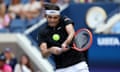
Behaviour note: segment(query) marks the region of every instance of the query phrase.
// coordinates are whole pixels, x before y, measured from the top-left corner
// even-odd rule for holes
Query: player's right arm
[[[46,35],[48,35],[44,32],[42,31],[44,30],[41,30],[38,35],[38,37],[39,47],[43,56],[43,57],[47,57],[51,54],[53,54],[57,55],[61,53],[59,49],[57,48],[59,47],[54,47],[54,46],[50,48],[47,47],[47,42]]]
[[[47,41],[46,36],[47,34],[43,31],[45,30],[40,30],[38,36],[38,41],[40,50],[43,57],[47,57],[51,54],[48,48],[47,47]]]
[[[49,49],[47,47],[47,43],[43,42],[42,44],[41,42],[40,49],[43,56],[44,57],[48,57],[51,53]]]
[[[51,55],[52,54],[58,55],[61,54],[62,50],[61,52],[60,49],[57,47],[55,47],[47,48],[47,43],[43,42],[44,43],[41,43],[40,47],[42,55],[44,56],[42,57],[47,57]]]

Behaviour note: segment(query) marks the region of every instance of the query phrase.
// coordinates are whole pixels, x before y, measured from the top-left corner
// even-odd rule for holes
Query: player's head
[[[51,4],[46,4],[45,7],[45,17],[47,18],[48,24],[49,26],[54,27],[59,23],[60,15],[60,9],[57,5]]]

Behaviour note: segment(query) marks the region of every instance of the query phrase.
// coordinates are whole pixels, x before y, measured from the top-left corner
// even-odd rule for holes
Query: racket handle
[[[71,46],[67,46],[67,48],[71,48]]]

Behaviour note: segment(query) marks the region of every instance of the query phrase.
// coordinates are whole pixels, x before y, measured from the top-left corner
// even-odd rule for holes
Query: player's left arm
[[[65,28],[65,29],[68,34],[68,36],[62,45],[62,48],[64,48],[68,46],[71,42],[73,39],[75,32],[73,25],[74,24],[67,24]]]
[[[75,33],[74,29],[73,24],[69,24],[66,26],[66,30],[68,34],[67,40],[66,38],[65,42],[68,46],[69,45],[73,39]]]

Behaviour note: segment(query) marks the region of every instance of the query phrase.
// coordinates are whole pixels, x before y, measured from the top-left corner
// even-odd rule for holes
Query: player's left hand
[[[68,45],[65,43],[64,43],[60,46],[62,47],[62,51],[65,52],[69,50],[71,48],[67,48]]]

